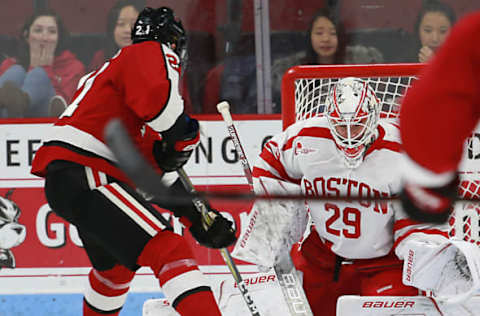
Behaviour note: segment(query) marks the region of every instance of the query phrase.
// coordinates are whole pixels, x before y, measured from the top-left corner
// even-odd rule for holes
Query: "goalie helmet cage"
[[[400,106],[402,97],[417,78],[424,64],[373,64],[371,65],[304,65],[291,67],[285,74],[282,81],[282,115],[283,129],[297,121],[306,119],[310,117],[324,115],[326,98],[330,89],[339,79],[347,77],[358,77],[366,81],[374,90],[381,104],[381,118],[394,120],[398,119]],[[460,239],[480,244],[480,203],[463,203],[457,207],[449,220],[451,238]],[[471,197],[480,198],[480,164],[467,164],[466,169],[460,171],[461,182],[458,194],[463,197]],[[469,139],[465,150],[471,150],[475,140]]]

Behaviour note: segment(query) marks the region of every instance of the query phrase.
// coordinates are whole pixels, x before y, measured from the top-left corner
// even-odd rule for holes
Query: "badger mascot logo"
[[[26,227],[18,222],[21,212],[18,206],[12,201],[7,198],[11,194],[10,190],[5,197],[0,197],[0,268],[15,268],[15,259],[11,250],[10,249],[19,245],[25,240],[26,234]]]

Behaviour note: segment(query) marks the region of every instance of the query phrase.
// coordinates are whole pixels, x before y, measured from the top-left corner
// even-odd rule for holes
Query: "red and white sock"
[[[106,316],[104,315],[114,316],[118,315],[126,300],[131,281],[136,273],[130,270],[125,267],[120,265],[116,265],[112,269],[104,271],[99,271],[95,269],[92,269],[89,274],[89,284],[84,294],[83,311],[83,316]]]
[[[216,303],[212,292],[205,277],[200,271],[195,260],[189,246],[182,237],[171,232],[167,231],[162,231],[147,243],[137,261],[140,266],[148,266],[153,270],[154,274],[158,279],[164,293],[168,300],[181,316],[187,316],[206,315],[213,316],[222,316]]]

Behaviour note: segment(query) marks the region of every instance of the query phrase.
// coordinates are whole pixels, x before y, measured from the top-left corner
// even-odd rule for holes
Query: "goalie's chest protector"
[[[387,124],[387,126],[379,126],[380,132],[379,138],[371,146],[367,153],[363,162],[359,167],[352,169],[346,167],[332,139],[326,138],[311,138],[297,139],[296,148],[300,148],[295,155],[299,167],[302,171],[303,176],[301,180],[302,190],[306,196],[335,197],[343,196],[352,197],[360,196],[372,198],[377,197],[387,197],[397,193],[400,188],[399,166],[400,162],[400,144],[393,139],[388,140],[389,132],[385,133],[385,129],[396,128]],[[323,241],[337,254],[343,257],[352,259],[373,258],[385,255],[391,250],[393,243],[393,227],[395,216],[395,211],[392,203],[369,201],[309,201],[308,206],[317,231]]]

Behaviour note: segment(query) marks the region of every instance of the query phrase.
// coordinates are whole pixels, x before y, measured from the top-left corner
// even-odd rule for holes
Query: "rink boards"
[[[79,311],[81,301],[79,296],[84,287],[89,269],[89,264],[75,227],[69,224],[54,214],[46,202],[43,190],[43,179],[34,176],[29,173],[33,156],[47,134],[50,123],[36,122],[25,120],[0,125],[0,144],[2,155],[0,155],[0,195],[5,196],[6,192],[11,191],[10,198],[21,208],[21,214],[17,221],[26,228],[26,239],[19,245],[8,250],[16,263],[14,269],[0,266],[0,297],[3,301],[0,305],[0,316],[10,316],[34,310],[36,315],[40,315],[41,310],[53,311],[64,306]],[[202,120],[203,132],[200,145],[185,168],[199,190],[234,190],[240,192],[249,190],[232,143],[228,139],[225,124],[217,120]],[[238,120],[236,124],[247,156],[252,164],[263,143],[272,135],[281,130],[281,123],[278,118],[273,120]],[[218,251],[199,247],[187,232],[186,237],[193,249],[201,270],[207,274],[215,284],[217,280],[230,276]],[[131,289],[133,294],[128,297],[126,308],[139,298],[134,310],[141,311],[141,305],[137,306],[147,298],[162,297],[157,282],[148,269],[142,268],[138,272],[132,283]],[[242,225],[252,201],[245,201],[232,203],[212,201],[212,205],[219,210],[228,210],[238,223]],[[245,273],[245,278],[255,270],[254,266],[238,262],[240,271]],[[163,212],[171,221],[177,233],[184,234],[180,223],[168,213]],[[68,315],[63,311],[58,310],[57,314]],[[130,315],[126,310],[121,315]]]
[[[26,120],[0,124],[0,165],[2,171],[0,175],[0,195],[5,196],[6,192],[11,191],[10,199],[17,203],[22,213],[17,222],[26,227],[26,238],[21,244],[9,250],[15,261],[15,268],[0,267],[0,297],[4,300],[0,307],[0,316],[11,316],[12,306],[19,308],[21,301],[35,310],[35,306],[50,310],[61,302],[69,306],[77,304],[89,269],[89,264],[75,228],[54,214],[46,202],[43,191],[43,180],[29,173],[32,158],[47,134],[47,127],[52,123]],[[232,144],[229,140],[223,120],[208,119],[202,120],[203,132],[200,145],[196,150],[185,169],[198,189],[215,191],[234,190],[240,192],[248,192],[248,186]],[[253,163],[263,144],[273,135],[281,131],[281,122],[279,116],[264,120],[250,115],[247,119],[236,120],[236,125],[249,162]],[[215,282],[226,277],[230,277],[218,251],[211,250],[198,246],[188,233],[186,237],[192,247],[201,269]],[[127,306],[137,299],[141,303],[147,297],[161,297],[157,283],[148,269],[143,268],[138,271],[131,288],[133,293],[127,301]],[[228,210],[234,218],[237,224],[245,225],[245,218],[251,206],[251,201],[226,202],[212,201],[213,207],[221,211]],[[465,156],[464,165],[467,170],[480,170],[477,166],[480,158],[480,132],[472,138],[473,146]],[[256,268],[238,261],[240,270],[245,276],[254,275]],[[177,233],[183,234],[182,226],[170,217]],[[130,315],[126,310],[122,315]],[[45,304],[54,304],[47,308]]]

